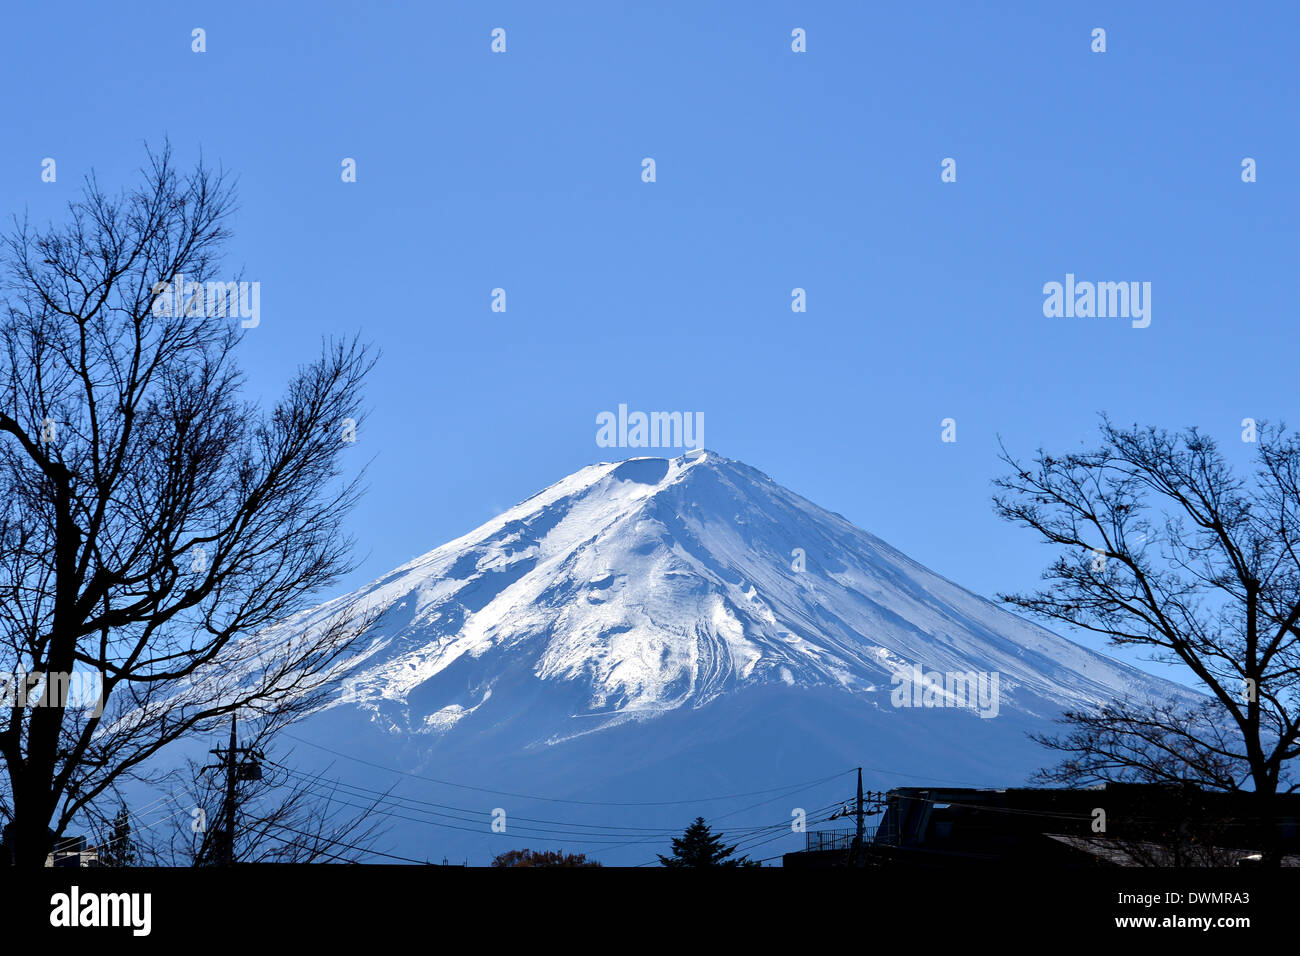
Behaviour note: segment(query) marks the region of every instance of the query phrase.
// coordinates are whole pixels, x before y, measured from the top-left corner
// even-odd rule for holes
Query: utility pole
[[[862,784],[862,770],[860,766],[857,770],[856,828],[857,826],[856,839],[856,843],[860,851],[863,843],[865,833],[864,816],[864,802]]]
[[[884,794],[880,792],[869,792],[864,796],[862,784],[862,767],[857,769],[857,791],[855,805],[851,810],[847,805],[832,815],[831,820],[851,815],[855,817],[856,825],[856,832],[850,848],[848,866],[866,866],[865,837],[865,819],[867,815],[881,812],[879,805],[884,801]],[[874,808],[867,810],[866,804],[869,799]]]
[[[862,785],[862,770],[860,766],[857,770],[857,788],[856,803],[854,815],[856,819],[856,833],[850,853],[849,866],[864,866],[865,860],[864,849],[863,845],[865,832],[864,817],[864,801]]]
[[[226,754],[226,792],[223,804],[224,814],[224,821],[221,851],[221,866],[233,866],[235,820],[236,810],[235,806],[236,796],[237,774],[235,767],[235,754],[237,742],[236,733],[236,716],[232,714],[232,718],[229,745]]]
[[[224,800],[222,810],[223,819],[217,854],[219,865],[233,866],[236,819],[237,783],[239,779],[252,780],[261,780],[260,760],[265,759],[262,751],[247,747],[238,747],[236,734],[237,718],[232,714],[229,744],[227,749],[215,748],[208,751],[220,757],[220,764],[203,767],[204,771],[224,769],[226,775]]]

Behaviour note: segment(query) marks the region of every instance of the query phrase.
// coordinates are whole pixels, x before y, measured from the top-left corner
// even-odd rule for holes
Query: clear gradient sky
[[[261,284],[262,319],[241,348],[254,395],[270,401],[297,364],[314,356],[322,336],[359,332],[383,350],[355,460],[371,459],[368,495],[350,523],[362,562],[340,592],[461,534],[586,463],[646,452],[597,447],[595,415],[618,408],[704,412],[706,447],[754,466],[979,594],[1032,587],[1051,553],[1024,531],[999,523],[989,505],[999,433],[1014,451],[1071,447],[1096,435],[1096,413],[1174,427],[1197,424],[1242,456],[1241,419],[1296,419],[1297,220],[1300,177],[1296,40],[1300,5],[1177,3],[697,3],[7,3],[0,32],[0,212],[57,217],[92,167],[109,186],[129,185],[149,143],[168,137],[185,165],[202,154],[239,176],[241,202],[228,267]],[[1044,318],[1042,285],[1065,278],[1152,283],[1152,320]],[[807,313],[790,311],[792,288],[807,289]],[[944,157],[957,160],[957,182],[939,181]],[[340,181],[343,158],[356,158],[357,183]],[[1256,159],[1258,182],[1242,183],[1242,158]],[[492,288],[506,289],[507,312],[490,311]],[[957,442],[940,442],[943,418],[956,419]],[[43,158],[57,160],[57,182],[41,182]],[[506,53],[490,51],[494,27],[506,29]],[[657,182],[642,182],[642,158],[655,158]],[[807,53],[791,51],[793,28],[806,30]],[[206,53],[191,52],[193,28],[206,30]],[[1093,28],[1106,29],[1106,53],[1092,52]]]

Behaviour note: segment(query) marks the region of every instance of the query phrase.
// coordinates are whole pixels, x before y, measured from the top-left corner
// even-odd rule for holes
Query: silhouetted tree
[[[587,860],[585,854],[573,854],[560,851],[533,851],[529,849],[511,850],[496,856],[490,865],[494,867],[602,867],[599,862]]]
[[[760,866],[758,862],[749,860],[746,856],[732,859],[737,845],[724,846],[722,834],[713,834],[703,818],[698,816],[680,838],[673,838],[671,856],[658,855],[660,863],[666,867],[715,867]]]
[[[124,802],[114,817],[105,838],[97,849],[98,861],[105,866],[121,867],[134,865],[138,862],[135,844],[131,834],[130,815]]]
[[[185,289],[180,305],[169,286],[179,275],[203,288],[217,273],[234,196],[223,176],[202,166],[181,177],[165,151],[150,155],[139,187],[113,198],[91,176],[64,224],[37,231],[24,221],[0,244],[4,281],[0,315],[0,671],[27,674],[13,706],[0,711],[0,747],[17,864],[40,866],[69,823],[166,745],[237,710],[257,712],[308,696],[332,677],[341,655],[361,628],[346,619],[272,642],[242,640],[304,606],[307,597],[350,568],[341,522],[360,492],[357,482],[341,480],[342,456],[361,417],[361,383],[374,361],[359,343],[329,345],[293,377],[284,396],[268,414],[244,401],[234,351],[243,334],[237,315],[209,315],[208,301]],[[102,674],[102,695],[94,706],[73,706],[44,676],[75,672]]]
[[[1193,428],[1174,434],[1152,427],[1119,428],[1103,415],[1100,447],[1051,456],[1040,449],[1031,464],[1021,463],[1003,449],[1002,458],[1014,471],[996,480],[995,510],[1005,519],[1034,530],[1060,554],[1042,576],[1049,584],[1037,593],[1001,595],[1002,600],[1038,616],[1104,635],[1113,645],[1143,647],[1155,660],[1185,666],[1208,696],[1203,704],[1124,699],[1066,713],[1067,734],[1035,738],[1064,755],[1060,765],[1040,772],[1038,780],[1079,785],[1111,780],[1198,786],[1215,791],[1250,791],[1260,821],[1274,820],[1274,794],[1295,789],[1290,765],[1300,748],[1300,441],[1263,422],[1256,426],[1255,469],[1246,478],[1235,473],[1214,441]]]

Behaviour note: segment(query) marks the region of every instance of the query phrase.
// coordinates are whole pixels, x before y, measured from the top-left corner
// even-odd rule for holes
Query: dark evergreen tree
[[[114,817],[107,839],[98,851],[99,862],[105,866],[133,866],[137,861],[134,844],[132,840],[129,813],[124,803]]]
[[[760,866],[758,862],[749,860],[746,856],[732,858],[737,845],[725,846],[722,833],[714,835],[702,817],[697,817],[680,838],[672,838],[672,856],[657,855],[661,863],[665,867],[721,867]]]

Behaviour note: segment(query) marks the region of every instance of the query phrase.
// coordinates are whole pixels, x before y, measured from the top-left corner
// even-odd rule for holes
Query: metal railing
[[[856,828],[839,830],[806,831],[805,850],[809,852],[833,850],[849,850],[856,835]],[[868,844],[873,840],[877,826],[865,826],[864,831],[864,839]]]

